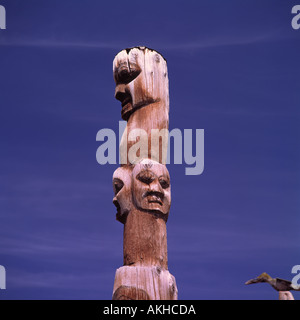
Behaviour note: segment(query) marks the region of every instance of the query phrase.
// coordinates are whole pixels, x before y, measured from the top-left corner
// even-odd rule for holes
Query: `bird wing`
[[[292,289],[293,289],[292,286],[292,282],[288,280],[277,278],[276,279],[276,289],[279,291],[288,291]]]

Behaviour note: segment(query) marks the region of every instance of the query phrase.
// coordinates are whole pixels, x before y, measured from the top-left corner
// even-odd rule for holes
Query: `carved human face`
[[[131,185],[131,168],[127,167],[120,167],[116,169],[113,175],[113,185],[114,195],[113,202],[117,209],[117,213],[116,217],[120,222],[125,223],[126,218],[132,206]]]
[[[133,180],[132,181],[132,190],[134,203],[137,208],[144,211],[152,211],[159,212],[163,214],[167,217],[169,213],[171,203],[171,199],[170,178],[167,168],[163,165],[154,161],[144,160],[135,166],[132,173]]]
[[[162,99],[167,100],[164,105],[168,106],[169,95],[168,94],[168,85],[167,64],[163,57],[155,51],[144,47],[138,47],[134,48],[123,50],[116,55],[113,64],[113,72],[116,85],[115,94],[115,98],[121,101],[122,107],[121,113],[124,120],[128,120],[131,114],[137,109],[147,105],[161,100]]]

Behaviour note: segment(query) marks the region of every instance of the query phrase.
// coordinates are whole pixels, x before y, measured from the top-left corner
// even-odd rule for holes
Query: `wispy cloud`
[[[28,288],[36,287],[37,288],[44,288],[51,289],[49,288],[60,289],[70,289],[74,288],[81,289],[96,290],[103,285],[103,282],[108,281],[112,282],[113,278],[111,272],[85,273],[81,272],[75,273],[61,272],[26,272],[19,270],[14,270],[11,274],[12,276],[9,281],[9,285],[12,287],[10,289],[23,287]]]
[[[82,209],[78,206],[84,206],[88,202],[94,202],[98,203],[102,198],[111,199],[113,194],[109,180],[105,181],[100,180],[96,182],[75,181],[71,181],[59,179],[54,180],[49,177],[45,177],[40,179],[25,179],[16,183],[7,183],[5,192],[2,192],[0,199],[0,205],[2,208],[0,215],[3,219],[13,216],[19,216],[24,220],[24,212],[30,212],[31,217],[38,215],[51,218],[68,217],[73,219],[82,215]],[[111,201],[106,201],[107,205],[111,205]],[[1,178],[6,179],[6,177]],[[112,209],[114,208],[112,204]]]
[[[181,50],[196,49],[205,49],[219,47],[239,45],[253,44],[260,43],[268,41],[280,40],[280,37],[274,34],[261,34],[257,35],[241,35],[237,36],[227,35],[219,36],[215,37],[215,36],[209,38],[203,39],[198,39],[193,41],[162,45],[163,48],[167,50],[167,49],[174,50],[172,49],[178,50],[183,49]]]
[[[160,48],[160,50],[179,50],[204,49],[218,47],[253,44],[271,41],[279,41],[285,38],[278,33],[274,32],[274,33],[247,35],[243,34],[239,35],[231,35],[223,34],[225,35],[212,36],[209,38],[196,39],[192,41],[184,42],[186,41],[179,41],[171,43],[166,42],[162,43],[158,41],[155,43],[155,47]],[[127,47],[129,43],[123,43],[122,41],[114,42],[84,41],[80,40],[40,39],[25,39],[11,38],[9,39],[3,38],[0,42],[0,46],[21,46],[40,47],[63,48],[112,49],[116,50]]]
[[[113,44],[97,42],[91,42],[69,41],[62,40],[40,39],[19,39],[15,38],[14,40],[13,38],[8,40],[3,39],[0,42],[0,46],[21,46],[28,47],[26,46],[33,47],[50,47],[55,48],[55,47],[59,48],[62,47],[69,48],[67,47],[74,48],[87,48],[110,49],[115,49],[120,47],[118,46]]]
[[[118,241],[116,238],[102,232],[101,234],[89,234],[72,231],[73,232],[63,231],[58,229],[42,233],[39,231],[32,231],[31,233],[19,235],[11,233],[13,234],[1,238],[1,254],[15,255],[19,257],[22,256],[36,256],[45,257],[50,259],[50,256],[62,255],[66,254],[71,255],[77,254],[81,252],[99,254],[104,255],[108,254],[113,255],[110,251],[111,246],[118,246]],[[109,242],[110,246],[105,245]]]

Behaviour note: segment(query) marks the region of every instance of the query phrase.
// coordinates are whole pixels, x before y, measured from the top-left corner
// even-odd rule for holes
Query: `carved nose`
[[[126,85],[122,84],[121,84],[117,86],[115,90],[115,98],[120,101],[122,102],[126,97],[129,94],[126,91]]]
[[[149,192],[156,194],[162,199],[164,198],[164,191],[160,184],[158,180],[157,181],[153,181],[149,186]]]
[[[120,212],[120,208],[121,210],[120,205],[116,197],[113,198],[113,203],[117,209],[117,212]]]

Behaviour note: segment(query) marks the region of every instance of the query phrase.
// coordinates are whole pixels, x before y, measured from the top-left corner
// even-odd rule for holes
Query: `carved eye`
[[[136,178],[140,181],[144,183],[149,185],[150,184],[154,181],[155,177],[154,177],[153,173],[149,172],[151,171],[145,170],[147,171],[143,171],[138,174]]]
[[[119,79],[125,79],[129,78],[130,74],[128,69],[126,68],[122,68],[118,73]]]
[[[166,179],[162,178],[159,179],[160,185],[161,185],[163,189],[167,189],[169,187],[169,183]]]
[[[118,70],[117,74],[118,82],[121,83],[127,84],[128,83],[135,79],[140,73],[142,71],[138,68],[133,66],[131,66],[129,70],[127,66],[121,66]]]
[[[124,185],[123,181],[122,181],[119,179],[115,178],[113,182],[113,186],[115,195],[122,189]]]

